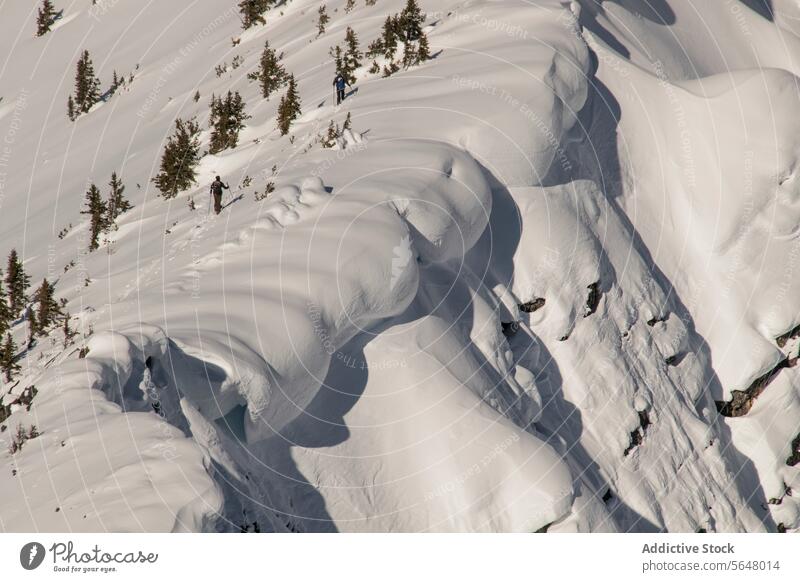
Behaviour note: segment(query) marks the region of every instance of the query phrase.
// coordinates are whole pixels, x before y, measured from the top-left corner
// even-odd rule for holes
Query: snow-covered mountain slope
[[[365,49],[404,1],[327,2],[328,30],[317,35],[317,1],[291,0],[268,11],[265,24],[243,31],[236,2],[70,0],[50,34],[35,38],[35,5],[0,0],[0,255],[16,247],[35,283],[48,276],[81,334],[67,349],[57,329],[20,354],[21,374],[2,388],[6,431],[0,433],[0,531],[69,531],[788,531],[800,528],[800,396],[795,329],[800,323],[800,219],[797,10],[791,1],[496,1],[421,0],[433,59],[386,78],[359,68],[357,83],[341,107],[333,105],[331,49],[352,26]],[[165,201],[151,183],[175,119],[196,116],[206,128],[209,99],[229,90],[240,91],[250,116],[236,148],[201,158],[197,187]],[[268,39],[298,81],[303,114],[284,138],[276,130],[277,95],[265,100],[249,75]],[[97,251],[87,252],[89,221],[81,212],[88,182],[104,187],[116,170],[133,205]],[[65,115],[76,62],[87,49],[106,87],[114,71],[134,80],[73,123]],[[222,215],[209,214],[208,184],[218,173],[233,186]],[[354,134],[333,150],[318,144],[331,120],[341,125],[349,113]],[[40,433],[13,455],[8,449],[17,428],[35,425]],[[19,320],[12,330],[18,346],[26,345],[27,324]],[[277,190],[259,201],[269,181]]]

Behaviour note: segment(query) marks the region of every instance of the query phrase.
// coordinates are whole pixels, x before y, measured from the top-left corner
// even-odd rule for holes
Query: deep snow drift
[[[800,528],[800,396],[795,329],[800,323],[800,216],[797,9],[786,2],[738,1],[422,1],[433,59],[385,78],[362,67],[349,98],[334,107],[330,50],[352,26],[365,48],[404,1],[382,0],[345,11],[345,0],[326,2],[331,21],[317,36],[317,2],[292,0],[267,12],[267,24],[242,31],[235,2],[73,1],[49,34],[35,39],[35,5],[0,2],[0,255],[17,248],[34,283],[48,276],[81,335],[65,350],[60,330],[20,354],[20,376],[1,388],[5,431],[0,434],[0,531],[788,531]],[[231,89],[241,92],[251,116],[236,148],[201,159],[197,187],[167,202],[151,183],[175,119],[196,116],[206,128],[209,98]],[[283,65],[297,77],[304,113],[284,138],[275,128],[278,95],[265,100],[247,74],[255,69],[265,41],[284,54]],[[98,250],[87,253],[88,219],[80,213],[88,181],[105,187],[112,170],[122,175],[132,205]],[[105,85],[115,70],[134,81],[73,123],[65,116],[76,60],[87,48]],[[221,216],[210,215],[207,184],[219,173],[234,189]],[[350,113],[354,130],[334,149],[323,149],[315,138]],[[18,425],[41,432],[13,454],[8,450]],[[28,326],[20,320],[12,330],[18,345],[25,346]],[[254,199],[271,180],[277,187],[265,200]]]

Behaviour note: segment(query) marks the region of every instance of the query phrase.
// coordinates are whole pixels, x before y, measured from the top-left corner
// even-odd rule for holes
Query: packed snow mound
[[[406,1],[386,0],[345,10],[345,0],[326,3],[331,22],[318,34],[316,1],[294,0],[266,12],[266,24],[242,30],[236,4],[173,2],[150,4],[77,0],[45,36],[34,38],[35,11],[18,4],[3,7],[0,22],[0,133],[0,253],[17,248],[33,281],[54,281],[78,337],[55,330],[29,345],[24,317],[11,325],[23,370],[0,390],[0,530],[15,531],[788,531],[800,528],[800,444],[798,227],[797,10],[792,2],[665,0],[649,4],[630,0],[421,2],[432,58],[384,77],[365,57],[341,106],[333,101],[331,50],[352,26],[364,49]],[[151,183],[175,119],[195,116],[203,127],[196,186],[166,201]],[[274,122],[282,90],[265,100],[253,78],[266,40],[297,79],[303,110],[284,137]],[[88,181],[104,187],[113,171],[122,177],[133,209],[120,216],[93,253],[87,251],[90,223],[81,212]],[[115,70],[127,83],[71,123],[64,113],[75,63],[85,48],[106,85]],[[236,147],[209,155],[208,102],[229,90],[240,92],[249,116]],[[217,174],[232,185],[219,216],[211,214],[207,185]],[[344,128],[328,148],[320,145],[330,124]]]

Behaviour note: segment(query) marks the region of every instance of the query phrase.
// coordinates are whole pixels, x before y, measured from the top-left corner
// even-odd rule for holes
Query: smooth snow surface
[[[236,2],[56,1],[64,16],[49,34],[36,39],[34,2],[0,2],[0,255],[16,247],[35,286],[48,276],[81,335],[65,350],[60,329],[21,354],[22,373],[0,391],[11,413],[0,436],[0,531],[767,531],[800,529],[800,467],[787,464],[800,429],[797,339],[775,340],[800,325],[800,97],[800,13],[793,2],[671,0],[490,1],[421,0],[433,59],[387,78],[369,72],[366,57],[349,98],[334,108],[330,51],[352,26],[364,50],[403,1],[382,0],[344,12],[345,0],[327,1],[328,31],[317,38],[317,1],[292,0],[266,13],[267,24],[242,32]],[[230,89],[242,93],[250,117],[235,149],[202,157],[196,188],[165,201],[151,183],[176,117],[198,116],[208,148],[208,101]],[[298,80],[303,114],[283,138],[275,128],[279,93],[265,101],[247,74],[256,68],[266,39]],[[89,181],[105,191],[112,170],[121,175],[133,207],[97,251],[87,253],[88,219],[81,212]],[[87,48],[105,88],[115,70],[133,81],[72,124],[65,115],[77,58]],[[742,417],[723,417],[716,409],[779,367]],[[219,173],[231,186],[222,215],[209,214],[208,184]],[[331,150],[314,141],[350,113],[353,125]],[[13,456],[8,449],[17,427],[36,425],[40,433]],[[12,330],[18,346],[26,344],[27,324],[19,320]],[[31,386],[37,387],[31,406],[11,404]],[[257,202],[269,181],[277,189]]]

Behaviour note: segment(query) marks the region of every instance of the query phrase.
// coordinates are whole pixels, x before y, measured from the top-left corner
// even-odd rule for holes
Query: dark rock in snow
[[[787,358],[780,362],[771,370],[754,381],[746,390],[742,391],[736,390],[732,391],[732,399],[728,402],[720,401],[716,401],[717,410],[722,415],[728,417],[741,417],[748,413],[757,398],[772,381],[781,370],[790,366],[790,362]]]
[[[527,313],[532,313],[536,311],[545,305],[545,298],[534,298],[534,299],[525,303],[519,305],[520,311]]]

